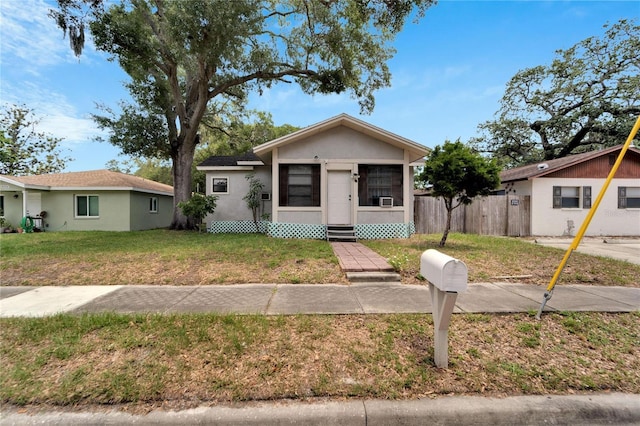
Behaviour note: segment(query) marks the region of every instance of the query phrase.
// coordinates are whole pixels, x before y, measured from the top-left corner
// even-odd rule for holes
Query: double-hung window
[[[76,217],[82,218],[87,217],[89,218],[94,217],[99,217],[99,197],[94,195],[76,195],[75,200],[75,209]]]
[[[640,208],[640,187],[618,187],[618,208],[622,209],[631,208]]]
[[[311,207],[320,207],[320,165],[314,165],[282,164],[279,170],[279,185],[280,193],[279,202],[280,206]]]
[[[592,191],[591,186],[586,186],[582,187],[576,186],[553,186],[553,209],[570,208],[580,208],[580,202],[582,199],[582,208],[587,209],[591,208]]]

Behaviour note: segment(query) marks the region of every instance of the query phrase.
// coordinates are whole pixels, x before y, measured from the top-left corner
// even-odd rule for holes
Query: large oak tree
[[[250,92],[259,91],[281,82],[297,83],[304,93],[349,93],[358,100],[363,111],[371,111],[374,106],[374,90],[390,85],[390,74],[386,62],[395,53],[390,43],[412,13],[422,14],[434,0],[123,0],[121,4],[107,6],[99,0],[58,0],[59,10],[52,13],[62,29],[68,31],[74,50],[79,53],[84,42],[84,22],[79,10],[89,15],[89,27],[97,49],[109,53],[131,77],[128,87],[136,104],[123,105],[119,119],[104,117],[100,124],[113,130],[111,141],[126,153],[154,157],[169,156],[173,164],[175,205],[191,197],[191,169],[200,126],[208,106],[225,99],[244,101]],[[171,227],[175,229],[189,228],[193,224],[176,206]]]
[[[482,151],[491,153],[507,166],[515,166],[562,157],[573,154],[624,143],[640,111],[640,27],[633,21],[622,20],[608,27],[601,37],[590,37],[565,50],[557,50],[557,55],[550,65],[542,65],[520,71],[508,83],[496,119],[479,125],[483,135],[474,141],[474,145]]]

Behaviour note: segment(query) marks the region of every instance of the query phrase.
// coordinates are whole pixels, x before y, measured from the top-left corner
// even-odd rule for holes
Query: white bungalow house
[[[571,156],[516,168],[501,173],[502,188],[506,194],[530,196],[531,220],[531,236],[574,236],[578,231],[600,191],[622,148],[621,145],[605,149]],[[602,199],[599,208],[595,213],[585,235],[590,236],[640,236],[640,149],[631,147],[627,151],[619,168]]]
[[[408,237],[414,232],[413,215],[413,169],[424,162],[429,149],[417,143],[345,114],[342,114],[256,147],[250,153],[235,157],[211,157],[196,167],[206,173],[206,193],[219,196],[216,211],[207,219],[211,232],[252,232],[256,230],[250,211],[244,199],[249,189],[248,174],[253,173],[264,186],[260,215],[265,219],[261,225],[268,235],[286,238],[329,238],[341,235],[360,238],[385,238]]]
[[[88,230],[120,231],[143,230],[170,226],[173,215],[173,187],[136,176],[105,170],[92,171],[24,176],[14,176],[0,175],[0,205],[5,219],[15,228],[21,226],[24,218],[29,217],[28,224],[45,231]]]

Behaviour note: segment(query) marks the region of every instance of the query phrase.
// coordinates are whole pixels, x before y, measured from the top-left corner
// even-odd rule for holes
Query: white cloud
[[[3,0],[0,4],[0,37],[1,55],[3,66],[11,66],[20,67],[27,73],[39,75],[43,67],[51,66],[57,64],[74,60],[74,58],[67,41],[62,39],[62,32],[47,14],[51,6],[47,4],[42,0]]]
[[[87,142],[100,135],[104,135],[104,131],[100,130],[90,116],[82,116],[63,94],[44,88],[33,82],[22,82],[20,92],[7,84],[2,89],[9,93],[3,96],[3,102],[18,105],[23,105],[30,109],[40,121],[36,127],[37,131],[46,133],[55,137],[64,139],[63,145],[69,146]],[[17,97],[15,93],[21,93]]]

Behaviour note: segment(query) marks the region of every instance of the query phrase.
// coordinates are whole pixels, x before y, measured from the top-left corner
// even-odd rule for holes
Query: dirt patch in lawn
[[[265,267],[264,263],[237,263],[229,261],[218,261],[198,259],[174,259],[151,255],[134,254],[112,255],[107,259],[86,261],[67,260],[49,256],[43,256],[34,261],[34,266],[28,263],[11,266],[2,270],[2,285],[128,285],[195,285],[259,283],[347,283],[346,277],[337,264],[318,259],[307,259]]]

